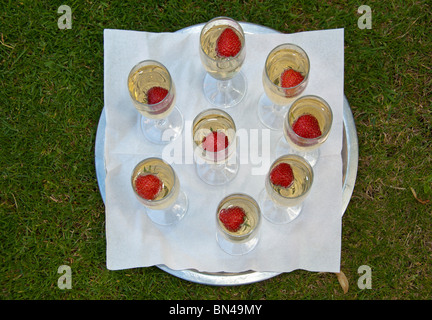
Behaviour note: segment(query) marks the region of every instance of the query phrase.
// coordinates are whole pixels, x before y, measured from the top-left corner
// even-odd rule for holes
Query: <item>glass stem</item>
[[[218,83],[218,87],[220,91],[225,91],[230,90],[228,89],[232,86],[232,82],[230,78],[229,80],[220,80]]]
[[[155,123],[155,124],[158,128],[162,128],[166,127],[167,123],[168,123],[167,119],[163,118],[165,119],[156,120]]]
[[[278,105],[273,103],[272,108],[274,113],[279,114],[283,118],[288,110],[288,105]]]

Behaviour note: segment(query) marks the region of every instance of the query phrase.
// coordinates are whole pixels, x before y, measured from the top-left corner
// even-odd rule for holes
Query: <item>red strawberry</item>
[[[246,215],[244,209],[238,206],[232,206],[234,207],[229,207],[221,210],[219,213],[219,218],[227,230],[234,232],[238,231],[243,223],[244,223]]]
[[[241,42],[238,36],[232,28],[228,27],[221,33],[221,34],[217,40],[216,45],[216,50],[219,56],[224,57],[233,57],[237,55],[241,49]]]
[[[294,180],[294,176],[293,171],[290,165],[287,163],[282,162],[273,168],[270,173],[270,180],[272,184],[286,188],[290,186]]]
[[[212,152],[217,152],[223,150],[227,148],[229,143],[228,138],[223,132],[217,131],[213,131],[210,133],[205,137],[204,138],[202,142],[202,146],[204,150]]]
[[[136,180],[135,185],[135,189],[139,195],[143,198],[147,200],[154,200],[158,194],[162,189],[162,181],[156,176],[152,174],[147,174],[143,175],[139,175]]]
[[[147,95],[148,104],[154,104],[158,103],[164,99],[167,95],[168,94],[168,90],[164,88],[160,87],[152,87],[152,88],[148,90]]]
[[[300,116],[294,123],[292,127],[293,131],[298,135],[304,138],[315,138],[321,136],[321,132],[318,120],[313,116],[310,114],[305,114],[301,116]]]
[[[301,73],[298,72],[293,69],[290,68],[285,70],[284,71],[281,76],[281,87],[285,88],[289,88],[294,87],[301,83],[302,82],[304,78]]]

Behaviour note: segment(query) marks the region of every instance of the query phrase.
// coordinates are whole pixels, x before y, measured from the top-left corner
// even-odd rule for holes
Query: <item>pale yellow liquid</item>
[[[176,200],[180,189],[178,179],[175,173],[169,165],[157,158],[149,158],[135,167],[132,177],[132,184],[134,191],[136,180],[140,175],[154,174],[162,181],[162,190],[158,194],[155,199],[151,200],[142,199],[138,194],[136,194],[141,203],[156,210],[168,207]]]
[[[213,131],[218,131],[224,133],[228,137],[228,141],[232,140],[235,133],[235,126],[233,121],[223,115],[215,114],[210,114],[204,116],[194,123],[193,130],[193,137],[195,145],[201,145],[204,138],[208,135]]]
[[[244,60],[244,50],[242,50],[234,57],[219,57],[216,50],[216,46],[217,40],[227,25],[215,25],[204,33],[200,40],[201,50],[200,56],[203,64],[207,72],[215,78],[218,79],[223,80],[232,78],[240,70]],[[244,37],[234,28],[232,28],[239,38],[242,44],[242,48],[244,45]]]
[[[267,177],[266,184],[267,191],[270,197],[278,204],[284,206],[294,206],[300,203],[308,193],[311,187],[313,178],[313,174],[310,168],[307,164],[305,160],[294,157],[288,155],[280,158],[273,164],[269,172],[280,163],[284,162],[290,164],[293,171],[294,179],[293,183],[286,188],[272,184],[270,180],[270,176]]]
[[[327,139],[332,123],[332,114],[330,108],[324,103],[318,99],[313,97],[305,97],[299,100],[290,108],[287,121],[288,120],[289,125],[284,123],[284,134],[287,141],[293,144],[298,148],[303,149],[308,149],[315,148]],[[310,114],[317,119],[322,135],[314,139],[315,141],[307,145],[306,141],[311,139],[300,138],[293,133],[292,128],[293,125],[298,118],[305,114]]]
[[[305,78],[309,70],[308,61],[306,57],[293,49],[282,49],[271,53],[267,59],[263,75],[263,84],[266,95],[275,103],[279,105],[285,105],[293,101],[295,97],[287,97],[287,92],[291,95],[296,95],[297,91],[301,92],[304,86],[300,85],[298,89],[289,89],[277,88],[272,85],[273,84],[279,87],[281,86],[281,76],[284,71],[285,70],[290,68],[301,73]]]
[[[295,50],[291,49],[282,49],[272,53],[268,58],[266,66],[268,75],[270,80],[277,86],[281,86],[280,77],[285,70],[290,68],[296,71],[301,73],[304,78],[308,71],[308,66],[306,57],[301,54]]]
[[[230,145],[231,145],[235,138],[235,131],[236,129],[233,120],[222,113],[214,113],[211,111],[208,113],[205,112],[196,118],[193,124],[193,136],[194,146],[200,148],[199,152],[201,157],[213,161],[216,156],[218,161],[225,159],[230,155],[231,151]],[[201,147],[203,139],[209,135],[213,131],[218,131],[224,133],[228,138],[229,146],[227,150],[222,150],[216,153],[214,152],[208,152],[202,149]]]
[[[128,88],[133,101],[136,108],[141,114],[147,118],[156,119],[161,119],[170,114],[175,105],[175,89],[169,74],[166,69],[156,65],[148,65],[140,68],[128,77]],[[148,90],[153,87],[161,87],[169,91],[171,86],[171,92],[169,92],[167,97],[160,103],[153,105],[148,105],[147,96]]]
[[[223,209],[236,206],[241,207],[245,212],[245,218],[244,222],[238,231],[232,232],[226,229],[223,224],[217,216],[218,225],[225,233],[230,240],[237,242],[242,242],[247,240],[251,237],[255,235],[255,231],[260,220],[260,214],[259,209],[256,204],[247,197],[243,195],[239,194],[237,195],[233,195],[229,197],[224,201],[221,202],[217,210],[218,214]]]

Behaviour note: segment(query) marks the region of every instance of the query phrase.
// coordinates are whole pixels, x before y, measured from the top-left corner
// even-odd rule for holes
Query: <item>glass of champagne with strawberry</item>
[[[294,44],[283,44],[274,48],[268,55],[265,64],[262,77],[264,92],[261,96],[258,105],[258,112],[260,120],[265,126],[276,131],[283,128],[283,120],[290,104],[303,92],[307,85],[309,77],[310,63],[307,53],[301,48]]]
[[[139,162],[133,170],[131,177],[131,182],[133,191],[139,202],[145,206],[147,215],[155,223],[162,225],[170,225],[175,223],[182,219],[186,213],[188,208],[188,200],[186,194],[180,189],[180,182],[176,173],[170,165],[162,159],[155,157],[150,157]]]
[[[303,202],[310,192],[313,182],[313,170],[309,163],[303,158],[297,155],[288,154],[277,158],[272,164],[265,180],[265,187],[259,195],[259,203],[264,216],[269,221],[276,224],[283,224],[288,223],[295,219],[300,213],[303,206]]]
[[[228,108],[237,105],[243,98],[246,92],[247,86],[246,78],[240,71],[244,61],[246,52],[245,47],[245,36],[242,28],[239,23],[232,19],[227,17],[217,17],[206,23],[202,29],[200,35],[200,57],[203,65],[207,73],[204,79],[203,86],[204,95],[209,101],[213,105],[220,108]]]
[[[313,167],[319,159],[320,151],[319,147],[327,140],[332,126],[333,117],[332,110],[328,103],[323,98],[312,95],[307,95],[296,100],[290,107],[284,119],[283,128],[284,136],[281,137],[276,146],[276,156],[284,154],[291,153],[299,155],[306,159]]]
[[[159,62],[152,60],[144,60],[135,65],[131,70],[128,77],[128,89],[134,106],[141,115],[140,123],[143,134],[150,141],[157,144],[165,144],[174,140],[181,134],[184,124],[183,116],[180,110],[175,106],[176,96],[175,86],[172,78],[169,72],[165,66]]]
[[[237,174],[239,166],[236,138],[236,127],[234,121],[230,115],[221,109],[214,108],[210,108],[199,113],[195,118],[192,124],[192,133],[194,152],[194,161],[197,174],[202,180],[211,185],[222,185],[232,180]]]
[[[226,253],[233,255],[242,255],[248,253],[254,249],[259,241],[259,232],[261,221],[261,213],[259,205],[253,198],[245,194],[239,193],[226,196],[219,204],[216,213],[216,238],[219,245]]]

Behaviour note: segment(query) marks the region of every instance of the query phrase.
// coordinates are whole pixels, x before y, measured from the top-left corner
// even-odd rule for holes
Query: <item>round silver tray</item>
[[[343,145],[341,155],[343,162],[343,179],[342,210],[341,214],[344,214],[351,198],[355,183],[358,165],[358,144],[357,133],[354,120],[349,103],[345,95],[344,97],[343,112],[343,122],[344,126],[343,139]],[[157,265],[158,268],[170,274],[182,279],[197,283],[210,285],[221,286],[243,285],[261,281],[274,277],[280,274],[275,272],[265,272],[247,271],[239,273],[230,273],[222,272],[214,273],[200,272],[194,269],[178,270],[171,269],[164,265]],[[96,136],[95,147],[95,163],[97,179],[99,188],[103,200],[105,203],[105,180],[106,174],[104,149],[106,120],[105,115],[105,109],[103,109],[99,120]],[[245,33],[257,34],[258,33],[278,33],[279,31],[255,24],[243,22],[240,23]],[[180,33],[199,33],[204,24],[198,24],[176,31]]]

